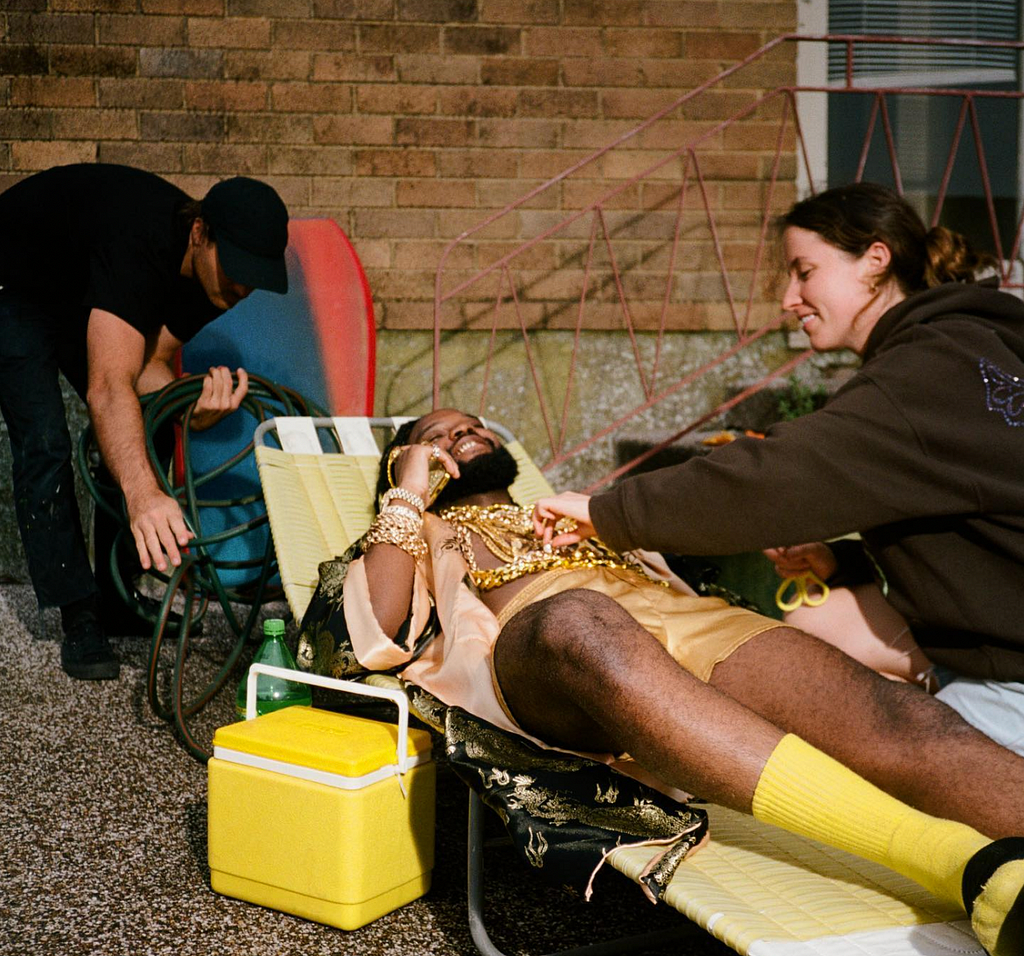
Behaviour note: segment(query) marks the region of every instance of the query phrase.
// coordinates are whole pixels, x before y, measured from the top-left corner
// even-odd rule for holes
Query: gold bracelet
[[[389,505],[380,509],[379,515],[395,515],[396,519],[404,521],[418,530],[422,525],[423,519],[421,515],[411,508],[403,507],[399,505]]]
[[[404,515],[396,514],[394,510],[378,515],[364,536],[365,547],[375,544],[390,544],[399,548],[417,560],[425,559],[428,553],[427,545],[419,533],[423,520],[410,513],[411,521]],[[400,510],[408,512],[408,508]]]
[[[371,530],[377,527],[386,528],[402,528],[418,534],[422,528],[423,520],[422,516],[411,510],[400,506],[390,506],[383,509],[378,514],[371,525]]]
[[[406,502],[412,505],[421,516],[425,508],[425,503],[422,497],[413,492],[401,487],[392,487],[385,492],[381,497],[381,507],[382,509],[388,505],[391,500],[398,499]]]

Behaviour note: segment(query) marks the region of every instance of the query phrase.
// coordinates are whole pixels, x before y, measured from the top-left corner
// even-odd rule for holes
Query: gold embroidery
[[[499,786],[507,786],[511,778],[507,771],[503,771],[493,767],[490,772],[486,772],[482,769],[478,770],[485,789],[489,789],[496,784]]]
[[[682,804],[668,812],[650,800],[634,798],[631,805],[619,805],[619,789],[613,782],[604,792],[605,802],[601,805],[591,805],[538,784],[535,776],[525,771],[572,773],[592,767],[593,762],[556,751],[538,751],[518,739],[449,709],[446,722],[446,736],[449,753],[461,745],[465,747],[467,757],[489,767],[478,771],[485,788],[514,786],[506,799],[510,809],[523,810],[539,820],[558,826],[577,823],[623,833],[630,836],[649,837],[652,832],[684,835],[703,826],[704,817]],[[516,776],[504,768],[516,768]],[[609,798],[614,790],[614,801]]]
[[[543,834],[535,833],[532,827],[528,828],[529,836],[529,840],[525,850],[527,858],[532,865],[537,868],[542,868],[544,864],[544,857],[548,848],[548,844]]]
[[[447,707],[433,696],[422,690],[416,685],[403,682],[403,686],[409,697],[411,710],[425,723],[439,733],[444,734],[445,715]],[[452,752],[449,746],[447,752]]]
[[[595,801],[599,803],[613,803],[617,802],[619,795],[619,791],[615,784],[611,783],[606,791],[602,792],[600,784],[596,784],[596,790]]]
[[[701,837],[695,833],[691,833],[668,847],[662,854],[651,861],[640,878],[643,883],[654,892],[655,897],[660,898],[664,891],[674,876],[679,865],[700,841]]]

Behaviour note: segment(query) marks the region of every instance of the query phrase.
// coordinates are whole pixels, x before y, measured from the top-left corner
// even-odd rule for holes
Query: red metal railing
[[[879,126],[896,190],[903,192],[903,180],[888,102],[895,95],[957,98],[961,103],[941,177],[934,185],[935,207],[931,224],[939,222],[965,130],[970,123],[993,247],[1003,264],[1003,281],[1013,286],[1011,270],[1020,253],[1023,215],[1018,218],[1009,254],[1004,254],[977,108],[980,99],[1021,99],[1021,91],[875,86],[855,81],[858,49],[873,45],[1024,50],[1024,43],[975,40],[846,35],[782,36],[679,98],[607,145],[586,156],[457,237],[443,252],[435,275],[433,401],[438,406],[442,385],[442,328],[490,327],[479,410],[485,409],[503,308],[510,308],[519,329],[550,450],[545,470],[562,464],[685,389],[787,321],[776,307],[768,317],[756,294],[766,268],[765,251],[779,193],[791,193],[798,163],[813,187],[812,165],[797,106],[799,93],[870,97],[872,104],[855,176],[861,179]],[[743,107],[671,148],[638,173],[611,184],[596,199],[538,228],[537,232],[471,275],[450,277],[445,267],[454,249],[468,242],[479,242],[495,227],[543,203],[576,177],[588,175],[601,180],[604,163],[640,143],[655,128],[732,83],[757,62],[769,60],[782,47],[804,43],[845,46],[845,74],[843,82],[821,86],[786,85],[752,97]],[[676,288],[679,261],[688,248],[684,234],[693,221],[691,202],[695,192],[722,289],[719,302],[726,304],[736,342],[706,363],[659,389],[658,381],[669,312],[684,299]],[[599,307],[598,285],[617,304],[622,325],[627,332],[641,398],[610,423],[581,440],[569,442],[571,400],[588,329],[588,316]],[[573,341],[558,421],[547,399],[531,343],[531,332],[551,326],[550,311],[542,301],[540,316],[529,317],[523,299],[529,292],[529,254],[543,244],[577,242],[579,291],[574,304]],[[763,174],[754,181],[763,189],[763,203],[744,228],[743,240],[754,245],[742,268],[729,265],[730,251],[719,225],[729,212],[714,201],[711,183],[723,181],[710,166],[730,130],[751,119],[763,129],[766,115],[777,123],[773,155]],[[664,276],[651,365],[645,368],[629,288],[630,270],[621,268],[616,253],[624,235],[634,235],[643,216],[662,215],[664,203],[660,198],[646,209],[640,199],[616,225],[608,218],[642,190],[657,192],[668,184],[677,194]],[[604,485],[740,402],[811,357],[809,350],[789,359],[734,396],[660,439],[636,458],[602,476],[591,488]],[[595,260],[604,252],[603,281],[595,280]],[[497,291],[486,291],[483,280],[496,276]],[[571,303],[563,297],[554,311],[564,313]],[[528,296],[535,314],[539,296]]]

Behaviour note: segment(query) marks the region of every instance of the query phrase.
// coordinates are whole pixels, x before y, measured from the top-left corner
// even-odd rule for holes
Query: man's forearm
[[[370,600],[374,615],[383,632],[393,639],[409,615],[411,606],[415,571],[415,561],[409,554],[394,545],[381,543],[371,545],[364,557]]]
[[[132,502],[161,491],[148,460],[141,409],[136,396],[129,388],[112,386],[89,389],[88,406],[91,420],[105,464],[123,491],[131,512]]]
[[[180,550],[192,537],[177,502],[162,489],[148,461],[142,414],[136,392],[145,368],[157,357],[166,363],[169,350],[176,340],[168,339],[146,360],[147,344],[143,335],[114,314],[93,308],[89,318],[88,341],[89,384],[87,402],[100,449],[108,467],[124,494],[132,533],[143,570],[155,566],[158,571],[166,571],[168,558],[175,567],[181,563]]]
[[[143,368],[136,382],[135,391],[139,396],[159,391],[174,380],[175,376],[171,367],[167,362],[160,359],[151,359]]]

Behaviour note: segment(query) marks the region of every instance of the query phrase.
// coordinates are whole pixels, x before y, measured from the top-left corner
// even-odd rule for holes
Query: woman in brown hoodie
[[[973,253],[963,238],[940,227],[927,230],[911,206],[890,190],[867,183],[832,189],[796,204],[780,221],[789,279],[781,305],[798,317],[816,350],[851,349],[862,357],[862,369],[818,412],[772,427],[764,441],[744,438],[687,463],[630,478],[594,498],[568,493],[537,503],[537,529],[549,528],[552,517],[568,514],[620,552],[635,547],[686,554],[720,554],[766,548],[784,576],[812,570],[831,584],[843,584],[820,609],[805,609],[792,624],[830,640],[877,669],[908,679],[930,679],[934,663],[981,682],[996,680],[1020,687],[1021,713],[1006,745],[1024,746],[1024,608],[1024,304],[975,276],[989,261]],[[810,545],[856,532],[862,540]]]

